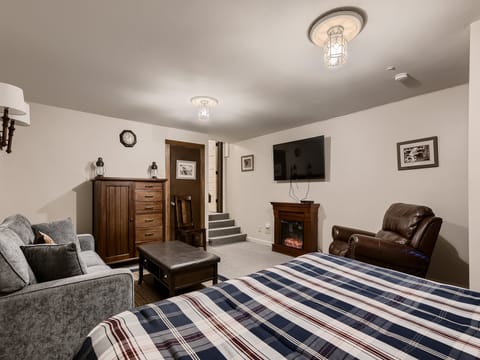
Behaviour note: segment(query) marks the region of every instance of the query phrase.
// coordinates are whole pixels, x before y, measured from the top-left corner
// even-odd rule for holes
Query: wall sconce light
[[[196,96],[192,98],[191,99],[191,103],[196,106],[198,107],[198,119],[201,121],[205,121],[209,120],[210,116],[210,108],[217,105],[218,104],[218,100],[212,97],[206,96]]]
[[[346,63],[348,54],[347,47],[348,43],[356,37],[364,27],[365,21],[365,17],[359,9],[347,8],[338,8],[330,11],[322,15],[314,21],[309,30],[309,39],[316,45],[323,48],[325,65],[329,68],[333,68],[338,67]]]
[[[150,165],[150,174],[151,178],[156,179],[158,176],[158,167],[155,161]]]
[[[95,171],[95,175],[100,177],[105,175],[105,170],[104,163],[102,157],[99,157],[96,162],[95,164],[96,166]]]
[[[25,126],[29,126],[30,124],[29,105],[24,100],[23,90],[13,85],[5,83],[0,83],[0,109],[3,113],[2,120],[2,125],[0,135],[0,151],[6,146],[6,152],[11,154],[12,148],[13,136],[15,129],[15,124]]]

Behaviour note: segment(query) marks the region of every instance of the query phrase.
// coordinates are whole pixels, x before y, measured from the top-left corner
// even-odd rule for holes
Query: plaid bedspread
[[[76,359],[338,359],[472,359],[480,357],[479,321],[480,317],[480,293],[460,288],[440,284],[339,257],[317,253],[312,253],[294,259],[284,264],[244,277],[224,282],[214,287],[176,297],[120,314],[103,322],[91,331]]]

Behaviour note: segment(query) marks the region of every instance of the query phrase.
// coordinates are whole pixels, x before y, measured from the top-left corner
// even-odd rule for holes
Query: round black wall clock
[[[134,132],[130,130],[123,130],[120,134],[120,142],[126,147],[132,147],[136,144],[137,140],[137,138]]]

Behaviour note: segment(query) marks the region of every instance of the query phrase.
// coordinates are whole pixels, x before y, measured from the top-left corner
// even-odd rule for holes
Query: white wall
[[[467,156],[468,86],[464,85],[386,105],[344,116],[256,138],[230,145],[230,156],[227,162],[227,209],[252,240],[273,242],[273,231],[265,228],[266,223],[274,224],[271,201],[293,201],[289,196],[289,183],[273,182],[272,144],[320,135],[326,135],[326,152],[327,180],[323,182],[311,182],[308,198],[320,204],[318,248],[326,252],[331,241],[330,229],[335,223],[375,231],[379,230],[385,210],[392,202],[403,202],[429,205],[444,221],[440,237],[435,250],[429,273],[430,278],[466,286],[468,282],[467,179]],[[404,171],[397,171],[396,142],[438,135],[439,145],[439,167]],[[253,172],[240,172],[240,156],[253,153],[255,157],[255,168]],[[307,190],[307,182],[293,184],[297,197],[302,198]]]
[[[479,140],[480,130],[480,59],[480,20],[471,25],[470,40],[470,70],[469,93],[469,126],[468,130],[469,136],[469,148],[468,152],[469,162],[469,240],[470,266],[470,287],[476,290],[480,290],[480,263],[477,256],[480,252],[480,190],[480,144]]]
[[[159,178],[165,177],[165,139],[207,144],[208,136],[203,134],[86,113],[37,104],[31,104],[31,127],[17,127],[14,138],[12,154],[0,153],[0,185],[2,192],[0,207],[0,218],[17,213],[25,214],[33,223],[65,218],[69,216],[75,221],[78,232],[90,232],[92,227],[92,186],[89,180],[93,177],[92,165],[100,155],[104,158],[107,177],[125,177],[144,178],[148,177],[147,167],[154,161],[159,165]],[[126,148],[119,142],[119,133],[125,129],[131,129],[137,134],[137,145],[132,148]]]

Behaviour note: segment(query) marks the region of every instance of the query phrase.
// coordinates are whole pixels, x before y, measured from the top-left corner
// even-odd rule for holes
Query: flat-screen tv
[[[274,175],[274,180],[301,180],[318,179],[325,180],[325,174],[324,135],[285,143],[273,145]]]

